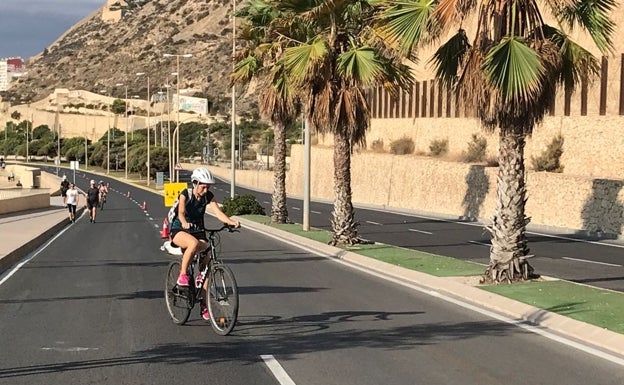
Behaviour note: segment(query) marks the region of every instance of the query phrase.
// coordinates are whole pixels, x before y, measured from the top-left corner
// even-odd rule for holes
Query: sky
[[[41,52],[59,37],[73,25],[104,5],[106,0],[0,0],[0,58],[15,56],[20,56],[25,60]]]

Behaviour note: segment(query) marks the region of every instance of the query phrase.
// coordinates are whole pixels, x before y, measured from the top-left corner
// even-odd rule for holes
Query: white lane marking
[[[2,274],[0,274],[0,286],[5,282],[13,275],[24,265],[34,258],[65,232],[73,226],[67,226],[42,246],[29,256],[28,256],[21,261],[12,268],[6,271]],[[83,213],[83,216],[86,215],[86,209]]]
[[[157,228],[158,230],[159,226],[158,224],[154,224],[155,228]],[[150,219],[151,219],[151,218],[150,217]]]
[[[291,207],[294,211],[295,210],[300,211],[302,209],[298,207],[293,207],[295,206]]]
[[[364,221],[367,223],[374,225],[382,226],[382,224],[377,222],[371,221]]]
[[[61,348],[53,347],[42,347],[41,350],[51,351],[66,352],[78,352],[95,350],[96,351],[100,349],[98,348],[78,347]]]
[[[321,212],[312,210],[311,212],[315,214],[321,214]]]
[[[492,246],[489,244],[476,241],[468,241],[468,243],[470,243],[482,246],[488,247]]]
[[[260,357],[262,358],[269,369],[274,376],[281,385],[296,385],[294,381],[290,377],[277,360],[271,355],[261,355]]]
[[[434,233],[430,232],[421,230],[413,229],[409,228],[408,231],[416,232],[426,234],[431,235]]]
[[[441,294],[437,291],[398,279],[378,272],[365,267],[362,267],[316,250],[259,230],[250,227],[245,228],[290,245],[318,256],[323,257],[340,264],[354,269],[359,271],[420,292],[443,300],[492,318],[499,321],[514,325],[533,333],[574,348],[594,356],[601,358],[619,365],[624,366],[624,359],[620,357],[555,334],[543,329],[543,326],[534,326],[526,323],[527,321],[520,319],[514,319],[448,296]]]
[[[268,204],[272,203],[268,201],[263,201],[263,203]]]
[[[441,222],[453,223],[466,226],[484,227],[484,224],[479,222],[468,222],[441,218],[433,216],[429,216],[422,214],[414,214],[388,209],[380,209],[356,205],[355,207],[360,209],[394,214],[399,215],[416,218],[420,218],[433,220]],[[564,235],[559,235],[547,234],[534,231],[528,231],[525,233],[551,238],[569,240],[569,241],[585,243],[618,248],[624,248],[624,244],[605,243],[604,241],[594,241],[563,236]]]
[[[568,257],[562,257],[562,259],[564,259],[579,262],[591,263],[596,264],[614,267],[622,267],[622,265],[614,264],[603,262],[594,261],[581,259],[574,258]]]

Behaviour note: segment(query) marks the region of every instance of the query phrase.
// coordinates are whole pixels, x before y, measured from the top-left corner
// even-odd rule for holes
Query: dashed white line
[[[260,357],[262,358],[269,369],[274,376],[281,385],[296,385],[295,383],[277,360],[271,355],[261,355]]]
[[[290,207],[294,210],[300,211],[302,209],[298,207]]]
[[[590,263],[608,266],[615,267],[622,267],[622,265],[614,264],[603,262],[594,261],[581,259],[574,258],[568,257],[562,257],[562,259],[579,262]]]
[[[468,243],[470,243],[482,246],[488,247],[492,246],[489,244],[476,241],[468,241]]]
[[[321,212],[312,210],[311,212],[315,214],[321,214]]]
[[[268,204],[272,203],[268,201],[263,201],[263,203]]]
[[[408,231],[416,232],[430,235],[434,234],[431,232],[421,230],[413,229],[409,228],[411,229],[408,229]]]
[[[365,222],[373,225],[383,226],[382,225],[382,224],[377,222],[371,221],[367,221]]]

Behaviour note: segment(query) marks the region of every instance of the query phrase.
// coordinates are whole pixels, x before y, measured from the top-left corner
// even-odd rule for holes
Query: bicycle
[[[103,193],[99,201],[99,209],[103,211],[104,205],[106,202],[106,195],[108,194]]]
[[[230,232],[238,232],[227,224],[218,229],[203,229],[198,231],[205,234],[210,247],[205,251],[196,253],[190,263],[187,273],[192,278],[191,285],[182,287],[176,285],[181,266],[181,261],[170,262],[165,283],[165,299],[168,312],[174,323],[181,326],[186,323],[192,310],[197,303],[201,303],[204,284],[207,278],[209,282],[206,292],[208,296],[207,305],[210,315],[210,324],[215,333],[224,336],[230,333],[233,329],[237,320],[239,304],[238,289],[234,275],[230,268],[219,259],[217,249],[220,244],[219,232],[226,230]],[[171,241],[165,241],[161,249],[171,255],[182,256],[182,250],[178,247],[171,245]]]

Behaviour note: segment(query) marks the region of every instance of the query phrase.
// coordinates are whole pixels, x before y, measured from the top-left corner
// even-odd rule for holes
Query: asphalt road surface
[[[0,384],[259,384],[263,385],[390,384],[476,384],[480,385],[521,384],[575,385],[624,383],[623,361],[605,359],[520,327],[440,299],[414,288],[375,276],[336,261],[297,248],[247,229],[222,236],[222,256],[235,273],[240,288],[241,302],[239,322],[231,336],[217,337],[195,309],[187,326],[175,326],[168,318],[162,294],[165,271],[171,258],[160,251],[159,224],[167,211],[158,195],[114,182],[106,206],[92,225],[84,215],[36,253],[28,263],[0,279]],[[218,183],[217,197],[222,198],[229,186]],[[89,175],[77,179],[79,188],[86,188]],[[146,201],[147,213],[139,208]]]

